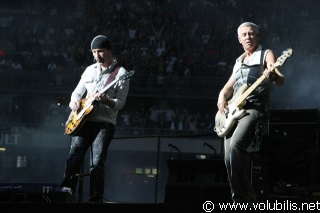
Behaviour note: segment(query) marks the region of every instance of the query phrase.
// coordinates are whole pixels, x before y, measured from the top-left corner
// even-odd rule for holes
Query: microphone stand
[[[207,146],[209,148],[214,151],[214,155],[212,156],[216,156],[216,149],[211,145],[205,142],[203,145],[203,146]]]
[[[168,147],[170,147],[170,151],[173,149],[177,151],[178,153],[178,159],[181,159],[181,153],[180,149],[176,146],[172,144],[168,144]]]

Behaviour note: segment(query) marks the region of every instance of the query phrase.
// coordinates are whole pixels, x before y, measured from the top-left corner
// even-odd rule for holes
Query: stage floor
[[[134,204],[118,203],[114,204],[104,203],[99,204],[95,203],[0,203],[0,209],[1,213],[22,213],[26,212],[35,213],[205,213],[210,212],[214,213],[219,212],[261,212],[259,211],[268,212],[280,211],[283,212],[308,212],[311,210],[291,209],[291,210],[283,206],[279,208],[279,204],[276,211],[271,204],[271,210],[264,206],[260,206],[264,208],[254,207],[248,207],[245,209],[234,209],[226,208],[222,209],[220,205],[186,204],[166,204],[168,203],[150,204],[138,203]]]
[[[23,213],[21,212],[40,213],[83,213],[81,212],[90,213],[152,213],[200,213],[207,212],[202,209],[202,205],[171,204],[114,204],[104,203],[100,204],[92,203],[0,203],[0,208],[2,213]]]

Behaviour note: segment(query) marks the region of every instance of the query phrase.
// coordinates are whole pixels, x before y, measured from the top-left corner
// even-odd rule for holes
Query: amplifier
[[[250,155],[250,182],[257,196],[257,200],[260,201],[264,201],[264,178],[262,170],[262,164],[260,154],[259,152],[251,152]]]
[[[203,204],[204,202],[209,200],[215,203],[224,202],[231,202],[231,197],[230,188],[227,177],[227,174],[223,158],[215,158],[217,159],[177,160],[168,160],[167,163],[169,171],[167,182],[165,189],[165,203],[188,204]]]
[[[303,141],[301,140],[284,137],[267,136],[263,137],[260,148],[260,155],[262,170],[264,198],[268,198],[268,196],[272,194],[274,186],[290,185],[298,187],[307,187],[310,183],[310,162],[306,154],[306,147]]]
[[[320,118],[319,114],[319,109],[299,109],[293,110],[270,110],[269,129],[269,135],[285,136],[285,137],[303,140],[305,144],[308,149],[319,148],[319,123]]]

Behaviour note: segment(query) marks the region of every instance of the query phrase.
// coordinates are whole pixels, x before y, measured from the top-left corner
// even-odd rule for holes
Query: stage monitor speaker
[[[67,192],[61,192],[61,188],[58,184],[46,183],[0,183],[0,202],[3,203],[57,203],[76,202],[73,196]]]
[[[195,204],[200,204],[210,200],[215,203],[227,202],[231,202],[230,188],[228,183],[226,170],[224,162],[222,158],[216,158],[218,159],[192,160],[168,160],[167,162],[169,173],[165,190],[165,203]]]

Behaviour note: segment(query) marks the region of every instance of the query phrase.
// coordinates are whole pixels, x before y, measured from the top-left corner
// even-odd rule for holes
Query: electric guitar
[[[79,109],[75,110],[72,111],[69,116],[68,119],[65,124],[65,134],[72,135],[76,134],[83,125],[88,116],[94,112],[97,108],[97,102],[98,102],[94,97],[94,95],[92,95],[87,98],[80,101],[80,105]],[[101,94],[108,90],[111,87],[116,83],[121,80],[125,80],[132,77],[134,75],[135,71],[133,70],[119,77],[117,77],[111,82],[103,89],[99,92]]]
[[[215,125],[214,130],[219,137],[223,137],[229,133],[231,129],[238,119],[244,116],[246,111],[242,108],[246,103],[246,99],[266,77],[265,75],[261,75],[249,88],[246,84],[242,85],[237,92],[232,98],[232,99],[228,101],[228,108],[226,109],[224,114],[218,111],[215,117]],[[283,65],[287,58],[291,56],[293,52],[292,48],[288,48],[287,50],[282,53],[282,54],[272,66],[269,70],[273,72],[276,67]]]

